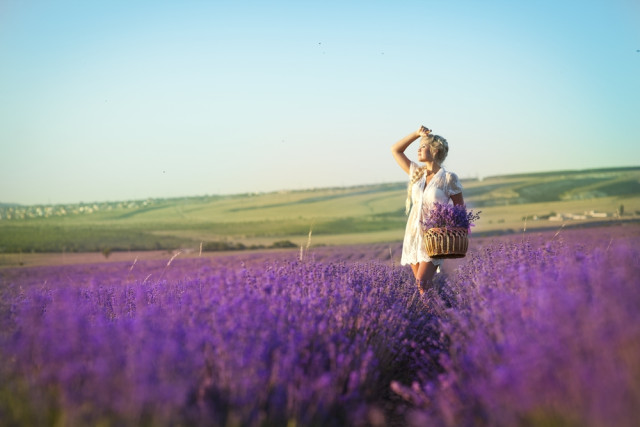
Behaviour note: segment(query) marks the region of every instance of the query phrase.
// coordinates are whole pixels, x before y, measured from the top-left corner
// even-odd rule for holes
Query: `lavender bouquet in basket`
[[[424,234],[424,242],[427,253],[431,258],[460,258],[465,256],[468,248],[468,234],[472,225],[475,220],[479,219],[479,212],[475,213],[467,210],[465,205],[460,205],[444,204],[436,202],[429,211],[423,211],[423,218],[421,222]]]
[[[421,222],[422,227],[425,232],[433,228],[463,228],[470,232],[470,228],[474,225],[473,222],[479,219],[479,212],[467,211],[466,205],[457,205],[435,202],[430,210],[423,210],[423,218]]]

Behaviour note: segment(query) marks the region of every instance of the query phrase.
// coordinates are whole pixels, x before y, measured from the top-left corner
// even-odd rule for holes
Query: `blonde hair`
[[[446,139],[438,135],[429,134],[420,138],[420,143],[426,143],[434,161],[440,167],[448,155],[448,143]],[[405,207],[406,214],[409,214],[411,203],[411,191],[414,184],[427,174],[427,165],[416,168],[410,178],[407,190],[407,197]]]

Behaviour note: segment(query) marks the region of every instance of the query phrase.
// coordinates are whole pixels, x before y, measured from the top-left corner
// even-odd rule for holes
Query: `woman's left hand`
[[[418,132],[421,137],[425,137],[429,135],[432,131],[426,127],[425,126],[421,126]]]

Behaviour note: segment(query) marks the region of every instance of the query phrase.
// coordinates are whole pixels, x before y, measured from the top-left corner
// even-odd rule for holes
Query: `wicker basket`
[[[465,256],[468,248],[468,231],[464,228],[431,228],[424,234],[424,240],[427,253],[429,257],[438,259],[447,258],[461,258]]]

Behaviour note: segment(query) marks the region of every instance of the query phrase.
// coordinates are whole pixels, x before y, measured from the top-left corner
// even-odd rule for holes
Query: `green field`
[[[57,206],[0,206],[0,253],[59,252],[91,252],[98,251],[198,249],[202,243],[205,250],[238,249],[277,246],[290,243],[302,247],[308,243],[311,230],[311,245],[324,245],[397,241],[402,239],[406,218],[404,211],[406,183],[225,196],[210,196]],[[640,167],[490,177],[483,180],[463,180],[465,201],[472,208],[483,212],[473,232],[482,234],[517,232],[523,229],[548,228],[602,222],[640,219]],[[591,211],[609,214],[606,218],[571,219],[567,216]],[[550,216],[562,214],[566,216],[556,221],[549,220]]]

